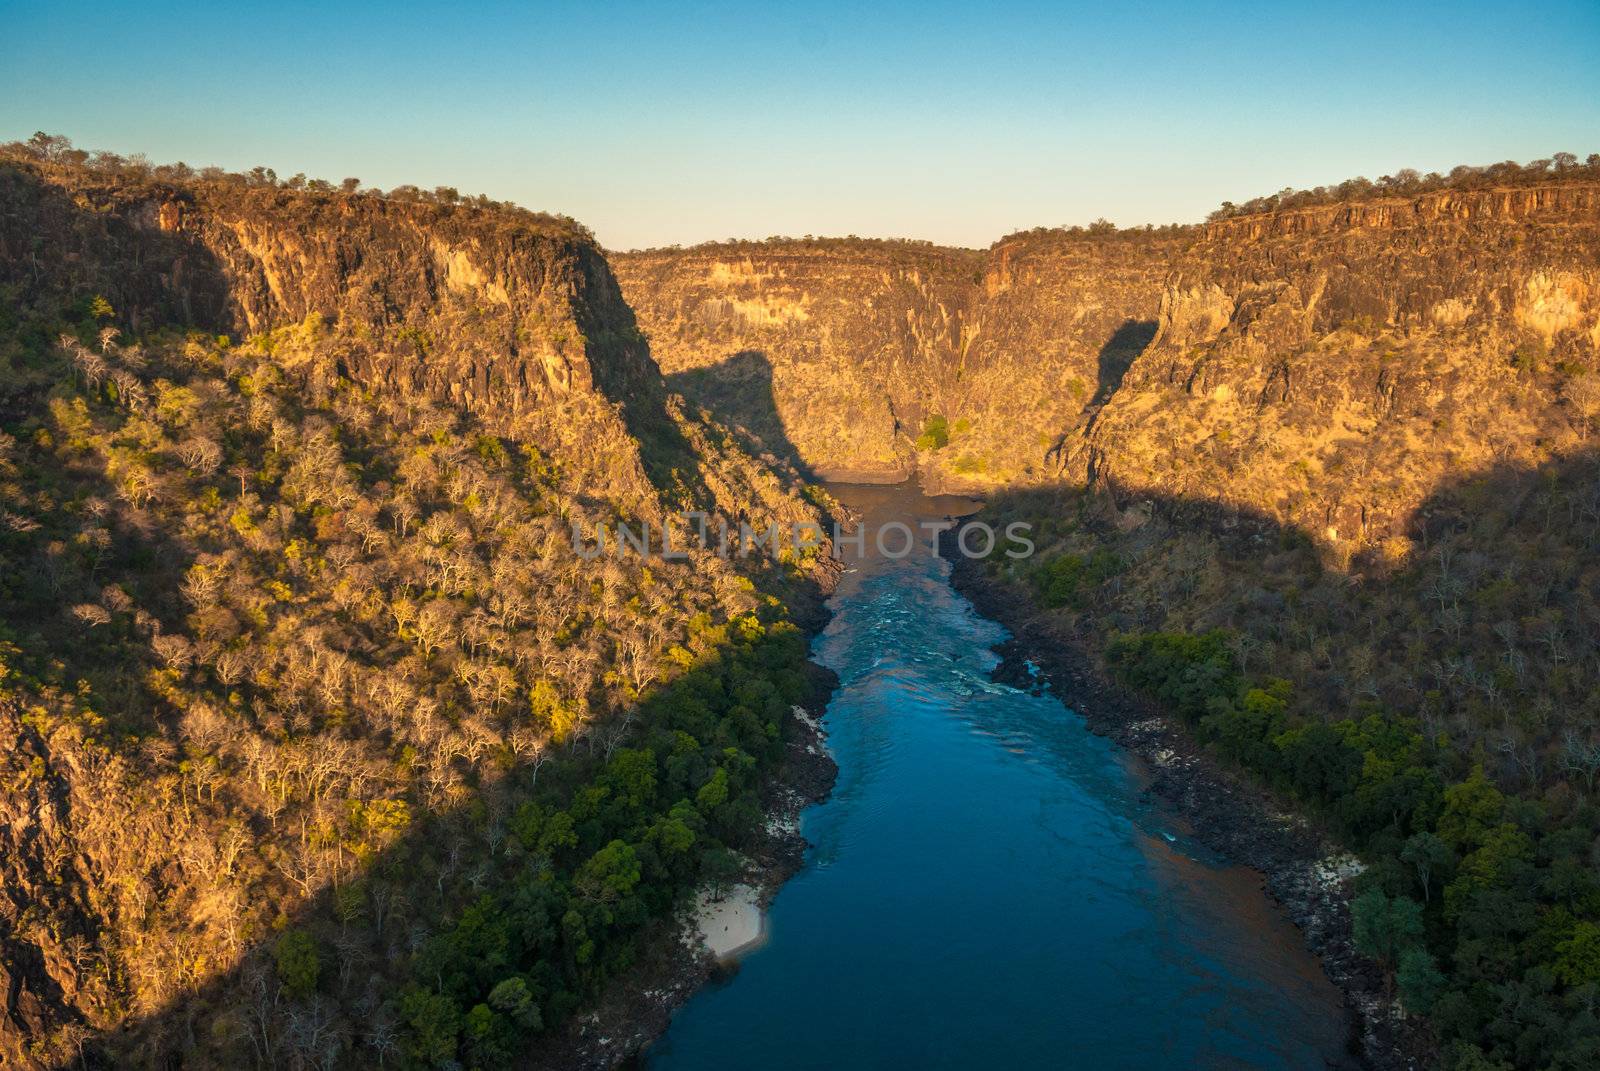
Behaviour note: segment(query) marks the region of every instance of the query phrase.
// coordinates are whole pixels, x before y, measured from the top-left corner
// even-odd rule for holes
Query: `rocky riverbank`
[[[1189,735],[1183,725],[1148,701],[1111,681],[1081,640],[1036,611],[1028,595],[987,575],[981,562],[958,553],[951,530],[941,538],[941,550],[952,565],[952,583],[984,615],[1003,624],[1013,635],[995,649],[1002,659],[993,677],[1019,688],[1047,688],[1084,718],[1092,730],[1115,741],[1146,762],[1150,792],[1191,825],[1194,838],[1232,861],[1260,872],[1263,888],[1298,927],[1327,974],[1345,995],[1353,1052],[1374,1071],[1409,1071],[1431,1065],[1431,1046],[1424,1027],[1403,1017],[1378,968],[1354,949],[1349,906],[1352,880],[1362,870],[1361,862],[1265,790],[1223,764]]]

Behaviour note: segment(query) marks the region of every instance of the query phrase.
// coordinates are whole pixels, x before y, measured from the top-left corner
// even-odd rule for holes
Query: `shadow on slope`
[[[224,269],[210,250],[190,236],[135,222],[154,216],[159,198],[184,199],[182,192],[155,187],[122,206],[125,211],[95,211],[93,197],[113,198],[111,190],[91,190],[81,205],[65,190],[18,163],[0,160],[0,330],[15,340],[10,354],[0,349],[0,362],[10,362],[12,374],[0,376],[0,420],[22,420],[51,381],[37,359],[55,343],[50,324],[83,322],[85,335],[109,325],[137,334],[161,324],[181,323],[212,331],[232,330]],[[97,317],[89,311],[90,298],[103,297],[115,313]]]
[[[1118,484],[1087,492],[1075,489],[1000,491],[991,497],[985,510],[1001,518],[1031,518],[1041,525],[1040,554],[1111,550],[1118,566],[1102,587],[1085,589],[1082,624],[1101,632],[1225,628],[1245,639],[1245,648],[1291,657],[1304,706],[1343,714],[1367,702],[1414,713],[1457,734],[1467,750],[1480,743],[1503,782],[1525,788],[1549,787],[1540,775],[1559,770],[1565,729],[1592,730],[1592,699],[1600,685],[1600,655],[1584,640],[1600,627],[1600,595],[1593,583],[1600,560],[1600,453],[1589,449],[1531,468],[1505,464],[1438,485],[1393,533],[1374,533],[1375,542],[1351,557],[1320,541],[1314,533],[1238,504],[1172,497],[1154,489]]]
[[[747,449],[753,453],[780,461],[791,467],[809,483],[816,479],[788,435],[776,402],[771,361],[762,351],[743,350],[714,365],[681,371],[666,377],[668,386],[708,413],[719,422],[743,432]]]
[[[532,764],[512,764],[491,780],[478,781],[468,803],[436,814],[422,812],[402,837],[339,873],[270,932],[251,935],[240,965],[191,989],[160,1012],[86,1043],[78,1062],[94,1068],[228,1066],[336,1068],[378,1066],[571,1067],[591,1039],[572,1015],[604,995],[682,982],[672,912],[702,882],[731,882],[737,868],[728,851],[761,852],[765,846],[763,784],[787,759],[793,705],[812,702],[832,688],[832,675],[805,661],[806,643],[799,631],[775,629],[762,636],[741,635],[697,650],[696,664]]]
[[[1097,389],[1086,410],[1099,410],[1119,388],[1129,368],[1148,346],[1156,335],[1157,321],[1128,319],[1119,327],[1101,348],[1097,356]]]
[[[144,665],[126,655],[147,645],[152,627],[184,617],[179,584],[193,557],[109,478],[86,450],[70,450],[47,474],[37,496],[29,496],[18,469],[39,435],[48,448],[54,427],[46,415],[54,400],[70,406],[76,394],[57,389],[68,378],[94,382],[102,400],[120,360],[105,361],[99,336],[177,320],[214,332],[229,327],[223,270],[210,250],[182,235],[140,225],[128,213],[94,210],[96,189],[81,202],[26,167],[0,160],[0,431],[0,468],[8,472],[0,555],[17,566],[0,579],[0,720],[6,728],[9,764],[24,776],[3,779],[1,808],[30,820],[10,825],[0,855],[0,1063],[12,1040],[83,1027],[74,997],[85,965],[62,971],[63,949],[92,945],[99,928],[98,895],[84,875],[91,864],[73,840],[73,788],[85,775],[81,769],[63,770],[48,718],[21,700],[38,694],[115,696],[117,716],[99,727],[107,735],[143,734],[156,749],[171,747],[176,734],[144,680]],[[85,367],[73,369],[57,344],[64,332],[88,344]]]
[[[1045,454],[1044,460],[1046,467],[1053,466],[1058,473],[1066,467],[1069,453],[1068,444],[1074,436],[1086,436],[1092,429],[1101,411],[1119,389],[1128,370],[1155,337],[1158,325],[1156,321],[1127,319],[1119,326],[1101,347],[1096,358],[1097,388],[1079,414],[1074,426],[1060,433]]]
[[[228,835],[270,842],[236,892],[263,898],[287,887],[294,861],[268,833],[283,816],[232,785],[203,745],[187,750],[179,711],[161,701],[159,681],[212,672],[194,660],[164,667],[150,652],[153,637],[182,638],[186,609],[180,583],[194,556],[145,510],[122,508],[106,467],[83,452],[83,467],[29,468],[29,506],[69,527],[93,521],[108,531],[104,546],[6,512],[0,547],[18,566],[0,586],[0,720],[15,744],[0,760],[0,813],[27,817],[0,827],[0,995],[0,1063],[14,1053],[24,1067],[56,1057],[63,1066],[367,1066],[397,1057],[397,1018],[411,1022],[431,1064],[450,1015],[475,1065],[529,1032],[538,1015],[565,1016],[647,948],[655,918],[704,872],[726,873],[724,846],[749,847],[760,834],[760,784],[785,752],[781,728],[817,685],[800,633],[778,624],[694,625],[681,675],[531,764],[509,754],[475,765],[454,754],[445,765],[475,791],[430,815],[416,794],[400,792],[423,816],[383,843],[356,799],[314,799],[298,814],[300,843],[317,842],[332,880],[277,926],[229,934],[247,951],[239,968],[195,985],[226,947],[141,948],[180,996],[161,1012],[91,1039],[79,1011],[100,1006],[59,981],[102,975],[116,992],[120,946],[96,956],[100,919],[118,921],[141,940],[164,932],[144,915],[116,920],[120,897],[89,880],[97,854],[73,846],[87,832],[77,815],[118,799],[77,766],[79,753],[46,733],[62,727],[31,707],[36,677],[70,704],[79,684],[127,715],[92,732],[149,782],[149,796],[123,796],[124,809],[196,813],[218,848]],[[106,296],[124,327],[194,323],[209,332],[229,329],[225,276],[203,244],[133,224],[122,212],[89,213],[23,169],[0,168],[0,357],[17,375],[0,377],[0,423],[23,443],[51,445],[47,405],[71,372],[55,349],[58,332],[84,316],[89,337],[113,315],[88,313],[88,295]],[[665,388],[598,253],[587,278],[598,297],[584,326],[599,389],[620,406],[658,489],[709,496],[695,453],[670,414]],[[411,762],[386,730],[330,709],[325,735],[293,723],[223,730],[335,756],[350,737],[370,733],[395,746],[397,772]],[[154,901],[222,863],[167,853],[146,876]],[[229,719],[271,685],[244,666],[224,681]],[[382,971],[422,979],[412,1005],[383,1005]],[[34,564],[48,541],[85,568],[67,579]],[[473,1021],[483,971],[514,984]],[[452,1012],[434,1000],[451,985],[476,999]],[[108,503],[82,514],[61,507],[86,496]],[[227,887],[195,912],[227,911]],[[159,616],[155,633],[122,606]],[[231,496],[232,470],[209,489]],[[252,434],[242,425],[218,430],[232,438]],[[82,622],[64,611],[82,599]]]
[[[700,459],[668,410],[666,384],[632,309],[626,302],[609,264],[598,249],[589,249],[585,258],[586,292],[578,303],[579,321],[598,392],[619,406],[629,435],[638,442],[647,478],[669,503],[687,496],[692,507],[704,509],[715,503],[700,467]]]
[[[650,921],[718,862],[712,857],[674,859],[675,821],[700,829],[709,841],[743,847],[758,813],[745,788],[718,800],[703,793],[728,746],[768,763],[776,760],[752,705],[790,702],[796,691],[794,652],[732,642],[708,648],[679,681],[653,691],[620,723],[601,724],[544,770],[514,763],[464,807],[425,820],[328,887],[272,934],[257,934],[241,968],[206,982],[162,1013],[91,1049],[96,1066],[122,1066],[131,1052],[146,1066],[203,1065],[212,1061],[355,1067],[401,1057],[403,1043],[421,1063],[519,1057],[534,1014],[554,1020],[633,967],[654,932]],[[1557,694],[1563,704],[1593,683],[1592,654],[1578,652],[1578,630],[1597,620],[1592,592],[1580,580],[1594,569],[1600,466],[1592,452],[1535,470],[1503,468],[1436,489],[1407,529],[1418,548],[1411,560],[1346,576],[1330,568],[1307,533],[1249,510],[1120,487],[1114,496],[1041,491],[998,493],[990,514],[1047,519],[1040,548],[1049,555],[1078,533],[1118,553],[1123,567],[1103,588],[1087,593],[1085,611],[1118,630],[1226,627],[1261,644],[1305,636],[1344,651],[1381,641],[1385,651],[1409,650],[1371,697],[1342,664],[1297,680],[1305,708],[1338,716],[1376,696],[1401,710],[1427,701],[1428,681],[1405,683],[1420,662],[1471,659],[1496,667],[1507,642],[1496,624],[1558,610],[1568,622],[1566,663],[1578,659],[1579,676]],[[1517,706],[1551,685],[1527,673],[1494,701],[1474,681],[1449,696],[1456,705],[1433,715],[1466,740],[1513,726]],[[1555,724],[1508,750],[1490,747],[1502,778],[1522,777],[1521,747],[1551,745]],[[1442,577],[1461,626],[1428,624]],[[1286,675],[1296,664],[1283,659],[1265,670]],[[682,750],[681,732],[704,747]],[[758,356],[742,360],[759,375]],[[1163,554],[1189,555],[1164,565]]]

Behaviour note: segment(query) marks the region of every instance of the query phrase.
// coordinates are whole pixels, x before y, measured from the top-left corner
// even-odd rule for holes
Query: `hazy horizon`
[[[1012,231],[1109,219],[1120,226],[1197,222],[1222,202],[1353,178],[1600,150],[1600,8],[1569,0],[1535,12],[1487,5],[1364,6],[1318,15],[1243,4],[1208,12],[1162,3],[1136,11],[1021,9],[994,15],[916,5],[870,12],[830,4],[777,16],[726,6],[688,15],[637,4],[605,14],[560,5],[456,15],[444,9],[282,7],[270,12],[68,3],[10,13],[14,31],[0,48],[0,140],[24,139],[37,130],[66,135],[82,147],[244,171],[254,167],[382,187],[443,185],[577,218],[614,250],[780,235],[897,237],[980,249]]]

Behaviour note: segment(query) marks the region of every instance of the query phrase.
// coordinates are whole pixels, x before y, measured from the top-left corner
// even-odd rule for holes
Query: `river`
[[[841,773],[831,798],[804,813],[802,830],[813,845],[804,869],[780,891],[770,910],[768,942],[745,956],[732,976],[693,997],[645,1057],[650,1069],[1127,1068],[1350,1068],[1340,996],[1250,873],[1214,858],[1142,792],[1141,764],[1056,700],[990,681],[1003,628],[979,615],[948,582],[949,565],[926,551],[896,560],[878,555],[855,561],[831,600],[834,617],[813,651],[842,681],[823,720]],[[874,527],[969,511],[965,500],[925,498],[912,489],[842,485],[829,488]]]

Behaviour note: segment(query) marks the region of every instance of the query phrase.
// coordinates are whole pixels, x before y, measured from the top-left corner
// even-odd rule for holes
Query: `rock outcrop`
[[[742,243],[611,256],[612,264],[670,382],[693,401],[755,433],[769,452],[799,460],[823,477],[875,480],[901,479],[916,467],[914,441],[928,417],[950,405],[949,357],[965,345],[968,311],[982,263],[979,253],[906,243],[849,240]]]
[[[1101,406],[1122,370],[1152,334],[1168,259],[1185,231],[1083,236],[1048,231],[1014,236],[985,253],[910,243],[817,240],[744,243],[610,255],[619,279],[675,388],[793,455],[820,476],[896,481],[919,471],[928,487],[981,488],[1044,478],[1059,471],[1063,442]],[[941,417],[943,435],[923,437]]]
[[[461,819],[480,788],[506,810],[509,774],[593,732],[618,746],[652,685],[692,663],[690,627],[719,644],[733,612],[807,610],[813,561],[776,563],[772,552],[731,561],[686,541],[682,508],[760,527],[819,520],[789,474],[744,455],[728,430],[689,417],[668,390],[599,249],[577,224],[504,206],[438,203],[253,184],[238,176],[171,183],[0,153],[0,689],[0,1066],[224,1066],[249,1044],[265,1064],[333,1059],[364,1029],[392,1047],[392,1025],[374,1014],[401,986],[408,952],[339,945],[341,956],[390,976],[345,975],[313,997],[319,1041],[306,1041],[276,980],[249,1031],[240,1027],[249,987],[272,975],[273,935],[296,919],[349,937],[327,903],[351,850],[332,830],[371,803],[397,819],[396,836],[363,849],[366,860],[400,849],[391,888],[425,933],[452,926],[462,907],[512,879],[485,880],[500,842],[474,851],[465,893],[450,886],[461,843],[419,889],[414,866],[433,849],[422,830]],[[658,532],[672,518],[678,558],[613,555],[591,565],[570,533],[626,522]],[[340,1042],[326,1042],[329,1009],[338,1005]],[[425,644],[410,625],[437,614]],[[314,755],[317,788],[296,778]]]

